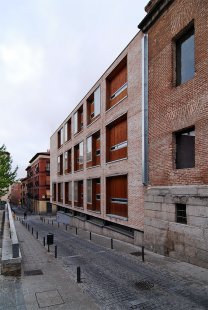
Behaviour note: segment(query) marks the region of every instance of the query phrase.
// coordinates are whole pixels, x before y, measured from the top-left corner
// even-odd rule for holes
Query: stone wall
[[[145,247],[155,252],[172,257],[204,267],[208,269],[208,186],[183,186],[161,187],[153,187],[149,189],[145,199],[145,216],[144,239]],[[187,220],[187,224],[176,223],[176,204],[186,204]]]

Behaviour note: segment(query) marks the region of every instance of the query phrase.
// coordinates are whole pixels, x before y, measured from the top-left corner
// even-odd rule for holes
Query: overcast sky
[[[26,175],[25,169],[29,161],[37,152],[46,151],[50,146],[50,137],[60,124],[67,116],[125,47],[138,31],[137,26],[140,20],[145,16],[144,7],[148,1],[144,0],[54,0],[0,0],[0,131],[0,145],[4,143],[12,156],[14,164],[19,166],[18,177],[22,177]]]

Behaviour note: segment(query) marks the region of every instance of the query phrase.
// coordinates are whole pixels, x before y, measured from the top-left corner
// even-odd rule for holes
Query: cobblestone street
[[[52,223],[52,219],[46,220],[44,224],[36,217],[31,217],[26,221],[34,231],[34,239],[37,230],[39,233],[39,242],[42,242],[43,238],[49,232],[54,233],[54,243],[58,249],[58,262],[67,272],[72,280],[76,281],[76,270],[77,266],[81,266],[82,283],[78,284],[84,291],[92,297],[97,305],[102,309],[188,309],[208,309],[208,273],[205,269],[204,277],[196,277],[185,271],[175,273],[167,268],[165,262],[169,260],[173,266],[179,262],[161,256],[161,262],[148,259],[143,263],[139,257],[129,254],[128,252],[135,252],[134,246],[130,246],[127,252],[128,245],[118,246],[119,251],[110,249],[108,240],[92,234],[92,241],[89,241],[89,232],[78,230],[78,235],[75,234],[75,229],[68,227],[67,232],[64,225],[58,226],[56,222]],[[54,245],[51,246],[49,255],[54,255]],[[198,274],[204,270],[198,267],[192,267],[198,269]],[[186,269],[191,268],[193,265],[186,264]]]

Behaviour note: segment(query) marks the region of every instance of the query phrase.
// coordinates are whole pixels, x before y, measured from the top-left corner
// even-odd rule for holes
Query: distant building
[[[20,179],[21,183],[21,203],[22,205],[26,205],[27,193],[27,177]]]
[[[11,203],[17,205],[19,205],[21,202],[21,182],[19,181],[16,182],[11,185],[11,188],[9,198]]]
[[[52,206],[50,202],[50,152],[39,152],[29,161],[30,165],[26,168],[27,174],[27,179],[26,181],[27,185],[26,204],[29,210],[37,214],[52,213]]]

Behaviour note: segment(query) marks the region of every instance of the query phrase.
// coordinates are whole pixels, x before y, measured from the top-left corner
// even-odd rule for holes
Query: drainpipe
[[[148,35],[144,33],[144,36],[142,40],[142,181],[144,185],[148,185]]]

